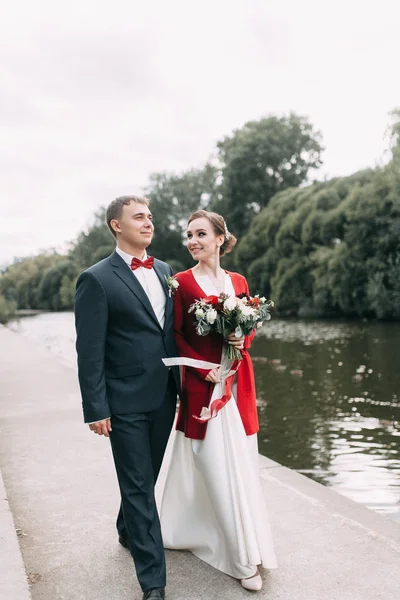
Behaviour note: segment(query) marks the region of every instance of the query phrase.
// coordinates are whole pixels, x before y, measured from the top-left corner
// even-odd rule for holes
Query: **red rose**
[[[210,295],[212,296],[208,296],[203,300],[208,304],[212,304],[210,305],[215,306],[219,304],[219,297],[214,295]]]

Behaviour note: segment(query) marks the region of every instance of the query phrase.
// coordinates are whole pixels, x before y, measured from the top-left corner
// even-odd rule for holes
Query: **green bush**
[[[11,319],[15,316],[16,312],[16,306],[15,302],[6,300],[4,296],[0,295],[0,323],[3,324],[7,323]]]
[[[296,315],[353,316],[370,316],[382,319],[400,319],[400,182],[399,169],[400,155],[394,153],[392,161],[385,168],[363,171],[352,176],[314,184],[305,188],[290,189],[276,195],[262,212],[254,218],[248,233],[239,243],[236,258],[238,269],[248,276],[251,291],[273,298],[279,313]]]

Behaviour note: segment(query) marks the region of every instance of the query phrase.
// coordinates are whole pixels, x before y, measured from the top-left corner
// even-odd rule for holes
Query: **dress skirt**
[[[208,422],[205,440],[188,439],[180,430],[176,432],[167,476],[160,509],[160,518],[165,548],[187,550],[215,568],[237,579],[247,578],[255,574],[257,565],[270,569],[277,567],[263,489],[260,482],[257,435],[246,436],[235,399],[235,387],[234,383],[231,398],[216,417]],[[222,396],[222,384],[216,384],[211,400]]]

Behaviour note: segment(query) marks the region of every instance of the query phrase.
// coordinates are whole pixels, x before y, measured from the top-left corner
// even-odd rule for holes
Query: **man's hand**
[[[103,435],[107,437],[109,437],[109,432],[112,431],[111,423],[111,419],[109,418],[108,418],[89,425],[90,430],[99,435]]]
[[[229,344],[236,347],[240,349],[244,349],[244,343],[245,337],[237,338],[235,335],[235,333],[231,333],[226,340]]]

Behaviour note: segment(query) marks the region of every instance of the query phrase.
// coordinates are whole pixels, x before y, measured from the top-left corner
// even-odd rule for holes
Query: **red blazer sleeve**
[[[179,356],[187,357],[199,360],[208,360],[197,353],[190,344],[186,341],[184,334],[184,324],[187,317],[185,308],[183,302],[182,296],[178,287],[178,289],[174,297],[174,327],[175,339],[178,350]],[[211,369],[200,369],[192,367],[185,367],[185,368],[196,374],[199,378],[204,379],[206,378]]]

